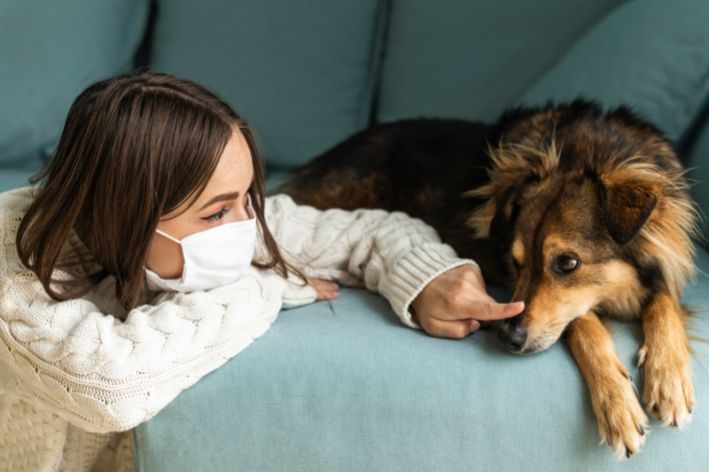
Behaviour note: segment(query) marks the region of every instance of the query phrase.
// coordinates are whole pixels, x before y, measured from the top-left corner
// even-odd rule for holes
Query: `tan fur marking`
[[[537,351],[545,349],[557,341],[570,322],[587,311],[595,305],[597,288],[588,286],[565,288],[547,280],[539,284],[535,297],[528,302],[527,313],[528,333],[525,348]]]
[[[647,291],[638,278],[637,273],[633,266],[621,260],[613,260],[603,265],[604,277],[606,281],[600,289],[599,297],[605,300],[598,305],[603,309],[604,313],[612,317],[625,319],[636,318],[639,316]]]
[[[685,314],[678,301],[668,294],[661,293],[654,296],[643,312],[643,325],[644,343],[639,352],[639,366],[643,366],[645,377],[643,399],[651,413],[666,426],[677,426],[682,427],[691,421],[691,410],[695,404],[695,399],[689,360],[689,344],[683,321]]]
[[[638,279],[636,272],[630,264],[619,260],[611,260],[600,264],[592,264],[581,268],[585,273],[579,276],[585,278],[591,276],[600,282],[592,284],[584,284],[576,283],[566,287],[552,279],[548,279],[540,284],[533,300],[528,301],[527,315],[528,333],[526,346],[531,349],[544,349],[556,341],[570,322],[595,307],[610,316],[625,319],[637,317],[641,310],[646,290]]]
[[[512,257],[520,264],[523,264],[524,260],[524,246],[520,238],[518,238],[513,242],[511,250]]]
[[[473,212],[466,222],[469,227],[473,229],[474,238],[480,239],[489,237],[489,230],[492,219],[494,217],[496,206],[493,200],[489,199],[485,203],[481,205]]]
[[[570,323],[568,342],[571,351],[588,386],[592,404],[598,423],[601,442],[606,442],[618,457],[635,454],[646,440],[648,427],[648,420],[637,398],[629,374],[618,358],[609,332],[596,315],[590,312]]]

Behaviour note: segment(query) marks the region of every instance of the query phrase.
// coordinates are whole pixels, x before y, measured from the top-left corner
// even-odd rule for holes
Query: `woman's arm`
[[[413,328],[421,328],[412,317],[408,307],[427,284],[444,272],[465,264],[477,265],[472,260],[458,258],[451,247],[442,243],[435,230],[419,219],[412,218],[402,212],[387,212],[382,210],[368,209],[349,211],[334,209],[322,211],[309,206],[297,205],[289,196],[281,194],[266,198],[265,213],[267,224],[287,260],[309,277],[332,279],[349,286],[364,286],[386,297],[404,324]],[[260,243],[256,257],[263,257],[264,246]]]
[[[292,305],[315,300],[315,291],[310,287],[299,289],[273,273],[260,271],[242,276],[232,284],[206,291],[189,293],[161,292],[148,304],[139,306],[130,311],[125,322],[121,322],[104,308],[115,297],[113,276],[107,277],[85,297],[59,302],[48,297],[36,276],[21,265],[14,251],[14,228],[19,219],[0,219],[0,241],[0,362],[6,363],[17,375],[16,391],[25,399],[62,417],[85,430],[100,433],[127,430],[152,417],[184,390],[237,354],[268,329],[286,300]]]

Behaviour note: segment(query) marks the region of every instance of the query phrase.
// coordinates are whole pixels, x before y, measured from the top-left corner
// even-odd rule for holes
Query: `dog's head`
[[[577,101],[570,104],[520,112],[515,120],[503,119],[504,127],[497,144],[488,148],[491,162],[489,183],[468,193],[485,199],[486,203],[475,211],[469,222],[479,237],[488,237],[498,242],[509,267],[514,300],[525,300],[524,313],[501,323],[500,337],[511,352],[528,353],[544,350],[554,343],[573,320],[590,312],[621,317],[637,316],[648,297],[662,290],[678,293],[693,272],[691,235],[696,231],[696,212],[688,196],[682,168],[672,148],[662,134],[624,108],[605,113],[594,103]]]

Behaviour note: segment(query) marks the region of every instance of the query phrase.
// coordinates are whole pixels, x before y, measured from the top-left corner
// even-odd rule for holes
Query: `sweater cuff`
[[[456,267],[466,264],[478,264],[471,259],[463,259],[456,257],[454,251],[448,245],[437,243],[425,243],[416,247],[400,259],[392,270],[386,275],[379,288],[379,293],[389,300],[393,308],[404,324],[412,328],[421,329],[418,323],[412,319],[412,314],[409,310],[410,305],[427,284],[443,273]]]

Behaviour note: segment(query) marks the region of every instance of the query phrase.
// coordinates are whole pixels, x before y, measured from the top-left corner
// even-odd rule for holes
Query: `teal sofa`
[[[266,156],[269,188],[292,169],[369,124],[417,116],[440,116],[492,121],[507,107],[584,96],[611,106],[624,102],[654,122],[673,140],[695,182],[694,196],[709,215],[709,8],[707,0],[566,0],[436,0],[200,0],[63,0],[4,0],[0,8],[0,191],[24,185],[51,157],[72,99],[97,79],[143,67],[191,78],[215,90],[255,125]],[[384,298],[362,290],[343,289],[339,299],[283,311],[269,331],[244,351],[182,393],[159,414],[135,430],[135,469],[140,472],[187,471],[645,471],[696,471],[709,469],[709,342],[709,310],[709,254],[703,241],[697,241],[697,264],[703,272],[683,297],[697,312],[689,327],[694,351],[692,365],[698,402],[692,423],[683,431],[662,428],[654,419],[643,451],[628,461],[617,461],[600,441],[587,389],[564,343],[527,358],[508,354],[499,346],[493,330],[483,330],[463,340],[439,339],[401,325]],[[618,352],[642,393],[642,377],[634,366],[642,335],[638,324],[610,322]],[[500,301],[509,295],[501,287],[490,288]]]

